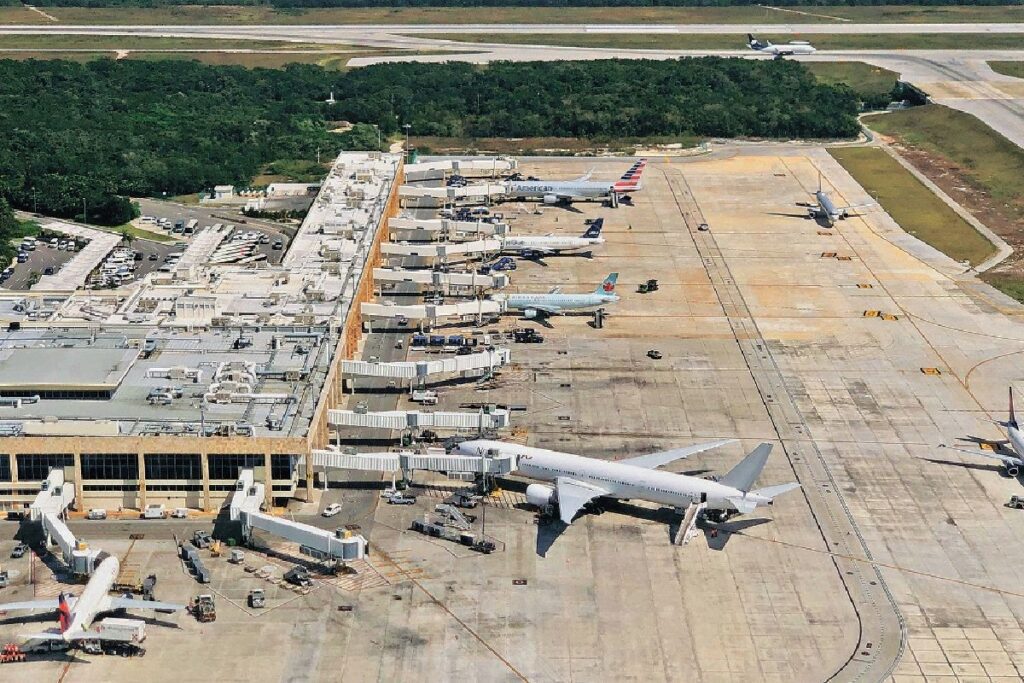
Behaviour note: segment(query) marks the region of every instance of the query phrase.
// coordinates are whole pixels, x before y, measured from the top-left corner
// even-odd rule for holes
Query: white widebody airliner
[[[696,503],[726,515],[731,512],[748,513],[760,506],[769,504],[779,495],[799,487],[795,482],[757,489],[753,486],[764,467],[771,450],[771,444],[761,444],[718,481],[657,470],[659,466],[732,442],[724,440],[614,461],[608,461],[499,441],[475,440],[460,443],[455,450],[463,455],[513,455],[516,461],[516,471],[524,476],[555,484],[530,484],[525,494],[529,503],[542,508],[557,506],[561,521],[569,525],[577,513],[588,503],[599,498],[644,500],[681,509]]]
[[[757,39],[752,34],[748,34],[748,47],[752,50],[778,58],[795,55],[808,55],[813,54],[817,51],[808,41],[791,41],[785,44],[776,45],[767,40],[762,42]]]
[[[108,555],[96,568],[79,597],[66,596],[62,593],[56,598],[4,604],[0,604],[0,614],[12,611],[54,610],[58,612],[59,630],[30,635],[29,639],[63,640],[69,642],[84,640],[104,640],[104,633],[91,629],[97,615],[119,609],[144,609],[170,612],[185,609],[184,605],[136,599],[128,597],[114,597],[109,594],[120,571],[119,559]]]
[[[591,181],[589,173],[576,180],[568,181],[506,181],[505,197],[512,200],[538,199],[547,204],[569,203],[579,200],[590,200],[606,198],[613,194],[620,195],[640,190],[642,186],[642,174],[647,162],[646,159],[640,159],[615,182],[601,181]]]
[[[564,313],[569,310],[579,310],[598,307],[618,301],[620,297],[614,293],[618,273],[610,273],[592,293],[561,293],[557,286],[547,293],[533,294],[494,294],[489,298],[494,301],[503,301],[507,310],[522,311],[525,318],[531,319]]]
[[[504,237],[502,241],[501,251],[518,253],[526,255],[543,255],[592,247],[604,243],[605,239],[600,236],[603,226],[603,218],[599,218],[579,237],[548,235],[515,235]]]

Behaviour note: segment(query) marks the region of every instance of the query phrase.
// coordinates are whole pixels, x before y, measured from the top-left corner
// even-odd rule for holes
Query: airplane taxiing
[[[787,56],[800,55],[807,55],[814,54],[817,50],[809,42],[803,41],[791,41],[785,44],[776,45],[767,40],[763,42],[758,40],[754,35],[748,33],[748,47],[751,49],[760,53],[772,56],[777,59]]]
[[[970,453],[1000,460],[1008,476],[1016,477],[1024,471],[1024,438],[1015,415],[1012,386],[1009,391],[1008,421],[998,423],[1006,429],[1007,439],[994,441],[984,440],[977,440],[994,448],[992,451],[969,451]]]
[[[827,193],[822,190],[819,177],[819,189],[813,193],[818,204],[808,205],[808,212],[811,218],[824,220],[828,227],[832,227],[838,221],[858,214],[850,213],[858,209],[871,207],[877,205],[873,202],[844,206],[836,206]]]
[[[99,563],[79,597],[65,596],[62,592],[57,598],[0,604],[0,614],[12,611],[56,610],[58,614],[59,630],[52,630],[27,636],[36,640],[62,640],[72,643],[83,640],[104,640],[104,633],[91,628],[98,614],[119,609],[143,609],[170,612],[185,609],[184,605],[122,597],[114,597],[109,594],[120,571],[119,559],[109,555]]]
[[[755,489],[754,485],[761,474],[771,450],[771,444],[762,443],[720,479],[714,480],[662,471],[657,468],[688,456],[727,444],[733,440],[718,441],[614,461],[608,461],[511,443],[487,440],[472,440],[459,444],[455,451],[464,455],[511,455],[516,458],[516,473],[530,478],[553,483],[554,487],[543,484],[532,484],[527,487],[526,496],[529,503],[542,508],[557,506],[560,520],[568,525],[584,506],[599,498],[644,500],[681,509],[697,503],[704,504],[720,518],[737,513],[751,513],[759,506],[770,505],[776,497],[801,486],[795,482]]]
[[[537,199],[549,205],[570,203],[576,201],[602,199],[614,195],[621,195],[640,190],[642,186],[642,175],[647,163],[647,159],[639,159],[616,181],[591,181],[589,173],[575,180],[567,181],[507,181],[505,195],[507,199],[521,201]]]
[[[620,297],[614,293],[618,273],[610,273],[592,293],[562,293],[557,286],[547,293],[531,294],[494,294],[489,298],[494,301],[505,301],[507,310],[521,310],[525,318],[532,319],[563,313],[569,310],[576,310],[599,307],[605,304],[617,302]]]

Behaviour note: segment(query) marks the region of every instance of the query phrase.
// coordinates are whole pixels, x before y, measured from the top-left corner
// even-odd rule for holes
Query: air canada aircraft
[[[759,41],[753,34],[748,34],[748,47],[753,50],[763,54],[770,55],[777,59],[787,56],[798,55],[808,55],[813,54],[817,51],[809,42],[803,41],[791,41],[785,44],[776,45],[767,40],[763,42]]]
[[[617,302],[620,297],[614,293],[618,273],[610,273],[593,292],[583,293],[562,293],[557,286],[546,293],[530,294],[496,294],[489,297],[495,301],[505,301],[507,310],[520,310],[527,319],[541,318],[562,313],[566,311],[600,307],[605,304]]]
[[[589,173],[575,180],[567,181],[506,181],[505,197],[512,200],[532,200],[537,199],[548,205],[571,203],[577,201],[601,199],[616,195],[621,195],[640,190],[642,186],[642,175],[647,163],[647,159],[641,159],[636,162],[616,181],[591,181]]]
[[[57,612],[59,629],[31,635],[27,637],[34,640],[62,640],[72,643],[83,640],[104,640],[104,633],[91,627],[99,614],[119,609],[141,609],[171,612],[185,609],[184,605],[137,599],[129,597],[116,597],[109,595],[120,570],[119,560],[113,556],[108,556],[99,563],[79,597],[66,596],[62,592],[57,598],[0,604],[0,614],[12,611],[32,611],[49,610]]]
[[[754,488],[771,452],[772,444],[762,443],[720,479],[715,480],[663,471],[657,468],[683,458],[730,443],[733,440],[722,440],[615,461],[608,461],[505,442],[486,440],[474,440],[461,443],[455,449],[459,454],[475,456],[489,455],[511,455],[515,457],[515,470],[521,475],[553,484],[530,484],[526,491],[527,502],[543,509],[557,507],[560,520],[567,526],[585,505],[600,498],[645,500],[681,509],[693,504],[704,504],[721,518],[735,513],[751,513],[759,506],[770,505],[776,497],[801,486],[795,482],[760,488]]]

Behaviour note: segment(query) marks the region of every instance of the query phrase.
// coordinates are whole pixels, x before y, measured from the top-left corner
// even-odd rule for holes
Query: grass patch
[[[703,139],[694,137],[668,138],[617,138],[608,140],[559,137],[497,138],[474,138],[413,136],[410,143],[422,154],[460,154],[543,155],[587,156],[613,154],[631,154],[640,148],[649,148],[661,145],[673,145],[685,148],[696,146]]]
[[[985,193],[1004,206],[1014,220],[1024,221],[1024,151],[971,115],[937,105],[928,105],[882,115],[866,117],[865,121],[873,130],[897,138],[899,142],[945,158],[952,162],[977,191]]]
[[[593,48],[678,50],[746,49],[746,34],[620,34],[616,33],[558,34],[529,33],[513,34],[451,34],[431,34],[427,37],[470,43],[521,44]],[[805,36],[758,34],[758,38],[776,43],[785,43],[798,37],[809,40],[816,48],[823,50],[900,49],[1017,49],[1024,41],[1024,34],[1010,33],[959,33],[881,34],[809,34]]]
[[[38,236],[41,231],[41,227],[39,223],[34,220],[16,220],[18,227],[12,234],[12,238],[19,239],[29,236]]]
[[[815,77],[819,81],[830,85],[839,84],[847,85],[866,98],[881,98],[889,95],[898,79],[898,74],[892,71],[860,62],[808,62],[804,65]]]
[[[950,6],[936,7],[892,6],[808,6],[797,8],[801,13],[774,10],[753,6],[731,7],[471,7],[434,8],[422,7],[390,8],[324,8],[278,10],[265,6],[173,6],[142,8],[117,6],[104,8],[42,7],[65,24],[100,24],[123,25],[164,24],[333,24],[530,23],[732,23],[743,25],[773,23],[835,23],[836,18],[872,23],[925,22],[1024,22],[1024,6]],[[43,17],[27,9],[13,7],[0,10],[0,23],[43,23]]]
[[[102,231],[120,235],[128,234],[134,239],[145,239],[156,242],[163,243],[171,243],[179,241],[172,237],[137,227],[131,224],[125,224],[118,226],[108,226],[89,224],[89,227]]]
[[[1024,79],[1024,61],[989,61],[988,66],[998,73],[1012,77]]]
[[[905,231],[958,261],[966,261],[976,266],[995,252],[994,246],[925,186],[880,148],[830,148],[831,154]]]
[[[219,39],[98,35],[12,35],[0,35],[0,50],[13,49],[58,49],[137,50],[170,49],[212,50],[227,49],[274,50],[276,49],[301,50],[320,49],[322,46],[281,41],[267,41],[236,39]]]

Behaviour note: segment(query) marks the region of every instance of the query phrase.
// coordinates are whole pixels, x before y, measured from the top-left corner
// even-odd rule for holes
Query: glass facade
[[[260,454],[209,454],[209,475],[211,480],[222,479],[237,480],[240,469],[245,468],[259,467],[264,465],[264,456]]]
[[[145,468],[147,480],[161,480],[168,479],[179,480],[183,479],[192,480],[200,480],[202,476],[201,456],[197,454],[145,454]],[[151,486],[147,490],[154,490]]]
[[[10,462],[10,455],[4,454],[0,454],[0,481],[12,481]]]
[[[292,473],[298,460],[298,456],[287,454],[272,454],[271,459],[271,478],[277,480],[288,480],[292,479]]]
[[[91,454],[87,453],[81,455],[81,474],[83,480],[137,480],[139,476],[138,459],[137,454],[131,453]]]
[[[137,484],[82,484],[83,491],[88,492],[136,492],[140,489]]]
[[[73,466],[74,459],[72,454],[17,454],[17,461],[19,481],[30,481],[45,480],[51,468],[56,468],[68,466]]]

